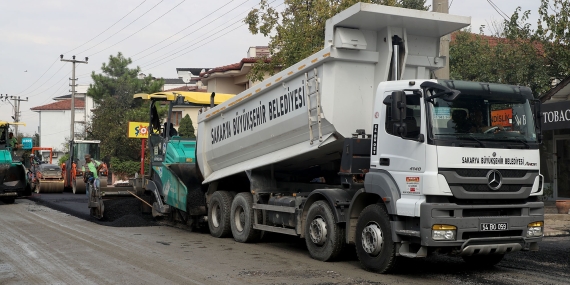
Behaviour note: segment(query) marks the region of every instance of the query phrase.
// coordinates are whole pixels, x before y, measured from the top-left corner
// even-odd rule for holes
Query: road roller
[[[62,170],[65,190],[69,191],[75,194],[86,194],[86,185],[83,179],[83,175],[85,162],[84,157],[86,154],[90,154],[93,160],[98,164],[104,164],[99,174],[100,184],[102,188],[107,186],[107,180],[108,170],[107,166],[100,158],[100,140],[74,140],[70,142],[70,155],[68,160],[62,164]]]
[[[64,189],[64,182],[61,167],[55,164],[34,164],[33,167],[33,177],[32,182],[33,188],[36,193],[63,193]]]

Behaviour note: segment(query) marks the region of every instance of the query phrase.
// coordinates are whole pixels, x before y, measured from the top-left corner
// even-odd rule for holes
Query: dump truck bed
[[[233,98],[199,115],[198,128],[197,161],[206,183],[237,173],[269,165],[283,169],[294,164],[296,169],[313,165],[323,161],[338,159],[344,138],[349,137],[358,129],[362,129],[371,135],[374,98],[378,84],[389,79],[392,50],[391,38],[398,34],[406,44],[398,79],[421,78],[429,79],[431,70],[442,67],[446,59],[438,58],[439,41],[433,39],[469,25],[469,18],[437,13],[365,4],[360,3],[327,20],[325,47],[320,51],[237,95]]]

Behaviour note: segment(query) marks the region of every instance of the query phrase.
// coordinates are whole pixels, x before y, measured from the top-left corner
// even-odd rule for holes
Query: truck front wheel
[[[262,232],[253,228],[254,222],[254,215],[258,214],[258,221],[261,221],[262,217],[260,211],[254,211],[253,206],[253,197],[251,193],[245,192],[236,195],[233,200],[231,208],[231,213],[230,217],[232,234],[235,240],[242,243],[259,241]]]
[[[217,191],[212,194],[208,208],[208,222],[210,233],[213,236],[219,238],[228,236],[231,232],[230,225],[230,212],[232,199],[232,195],[226,191]]]
[[[310,254],[313,258],[322,261],[328,261],[335,258],[341,251],[344,245],[344,228],[338,225],[335,221],[332,211],[327,203],[323,201],[318,201],[310,206],[305,224],[305,241]]]
[[[381,205],[376,204],[365,207],[360,215],[356,227],[356,238],[355,242],[357,255],[363,267],[367,270],[382,273],[388,273],[395,268],[396,260],[396,247],[392,240],[391,229],[389,218],[384,208]]]

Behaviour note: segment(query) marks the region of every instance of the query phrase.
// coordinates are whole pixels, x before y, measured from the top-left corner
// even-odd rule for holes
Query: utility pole
[[[25,98],[27,99],[23,99],[22,100],[20,96],[8,96],[8,94],[5,95],[0,95],[0,101],[1,99],[8,100],[13,100],[15,104],[11,104],[14,110],[14,116],[12,116],[12,120],[13,119],[15,123],[18,123],[20,120],[20,102],[23,101],[28,101],[28,97]],[[15,124],[15,132],[14,136],[17,137],[18,135],[18,125],[19,124]]]
[[[60,55],[60,60],[66,62],[71,62],[72,64],[72,77],[71,79],[70,77],[72,90],[71,91],[71,114],[70,135],[70,140],[73,141],[75,136],[74,130],[75,118],[75,85],[76,87],[75,81],[77,80],[75,77],[75,67],[76,63],[83,63],[87,64],[88,62],[88,57],[85,57],[85,61],[80,61],[75,59],[76,55],[73,55],[71,60],[67,59],[63,59],[63,54]]]
[[[446,58],[446,63],[444,67],[435,71],[435,74],[438,79],[449,79],[449,71],[450,73],[449,64],[449,45],[451,38],[449,34],[440,38],[440,48],[439,55]],[[432,11],[442,13],[449,14],[449,5],[448,0],[432,0]]]

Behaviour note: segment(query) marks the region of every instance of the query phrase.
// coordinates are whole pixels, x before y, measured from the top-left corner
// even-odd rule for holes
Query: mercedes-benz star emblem
[[[502,177],[501,173],[497,170],[490,170],[486,175],[488,183],[487,183],[489,188],[492,190],[498,190],[502,185]]]

